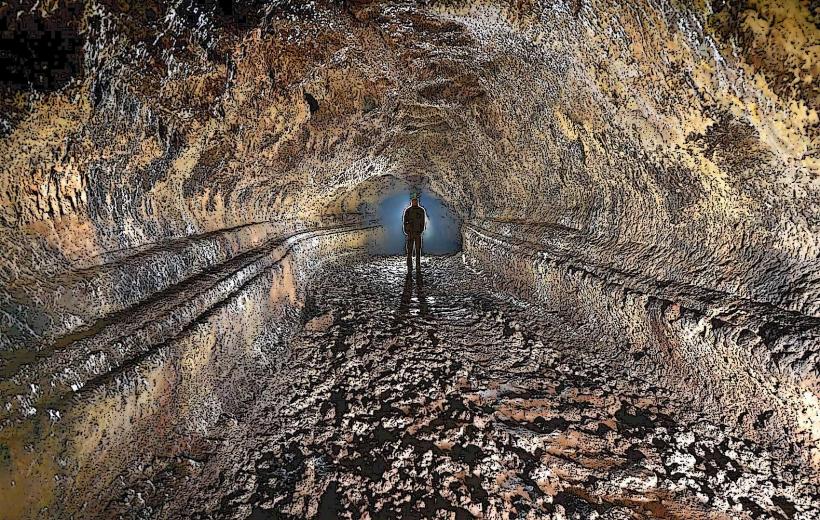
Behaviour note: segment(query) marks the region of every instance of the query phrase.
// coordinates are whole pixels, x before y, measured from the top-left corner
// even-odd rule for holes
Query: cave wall
[[[483,218],[556,224],[583,231],[596,239],[614,239],[624,247],[650,250],[651,260],[636,259],[631,267],[665,279],[684,280],[798,311],[816,313],[816,178],[818,163],[812,152],[817,142],[817,87],[812,84],[817,28],[797,2],[785,9],[760,3],[743,10],[710,8],[699,12],[692,6],[633,2],[620,7],[583,4],[574,15],[556,10],[537,19],[501,14],[512,19],[509,39],[519,42],[522,26],[533,37],[547,67],[504,67],[510,83],[499,91],[516,93],[506,101],[528,125],[507,138],[515,145],[514,160],[505,160],[493,170],[508,172],[522,184],[514,193],[525,205],[497,203],[498,209],[481,212]],[[508,183],[485,182],[500,201],[510,196]],[[512,82],[547,86],[542,92],[525,93]],[[775,29],[762,35],[754,26],[765,17]],[[778,59],[779,66],[765,60],[762,49]],[[529,134],[534,146],[520,147]],[[537,236],[536,228],[522,231]]]
[[[0,7],[5,34],[31,27],[64,27],[70,66],[54,78],[21,73],[45,59],[40,51],[17,55],[16,75],[1,80],[0,153],[0,297],[2,324],[4,373],[27,373],[19,354],[50,347],[102,321],[215,268],[240,268],[262,249],[291,235],[336,226],[364,226],[370,216],[354,210],[363,202],[376,204],[382,178],[422,181],[490,242],[465,233],[465,250],[476,267],[496,271],[508,291],[518,279],[525,294],[574,304],[638,343],[622,354],[643,353],[684,381],[727,381],[710,385],[718,412],[752,427],[782,390],[793,402],[759,429],[778,439],[782,425],[800,442],[817,443],[812,427],[817,395],[815,320],[820,312],[818,266],[818,116],[820,51],[817,7],[808,1],[594,0],[315,2],[232,3],[148,1],[137,5],[108,1],[15,2]],[[744,411],[726,406],[753,393],[757,383],[770,385],[767,396]],[[515,256],[497,269],[498,252],[515,251],[506,244],[523,244],[540,256]],[[737,393],[726,393],[728,376],[750,371]],[[682,319],[664,318],[680,306]],[[608,288],[614,278],[626,289]],[[595,277],[571,274],[583,268]]]
[[[658,280],[600,260],[597,247],[570,229],[555,229],[550,246],[545,248],[471,224],[464,228],[464,257],[469,266],[481,271],[497,290],[556,309],[580,330],[592,330],[606,341],[589,348],[607,352],[619,363],[644,376],[648,384],[676,389],[704,414],[744,435],[782,448],[799,445],[798,455],[808,464],[820,466],[820,404],[817,399],[818,353],[820,322],[816,319],[693,285]]]
[[[0,422],[0,500],[10,518],[38,517],[47,509],[49,517],[59,518],[64,510],[78,512],[89,517],[109,517],[110,497],[96,495],[122,472],[152,471],[138,464],[144,451],[188,465],[207,444],[209,438],[230,427],[231,417],[242,412],[265,389],[258,383],[266,372],[275,370],[287,341],[301,325],[311,276],[327,262],[350,261],[363,253],[374,229],[345,228],[299,233],[265,250],[239,269],[211,270],[190,278],[172,294],[130,308],[127,321],[111,320],[93,335],[72,337],[72,344],[55,347],[53,354],[38,359],[0,384],[4,404]]]
[[[211,4],[150,2],[135,8],[112,2],[86,2],[77,21],[77,2],[54,2],[30,13],[14,2],[3,9],[47,20],[68,15],[83,36],[82,72],[58,90],[30,91],[17,83],[0,147],[3,157],[0,198],[4,244],[3,280],[38,275],[43,265],[68,267],[102,257],[109,251],[257,222],[315,224],[325,202],[367,179],[385,174],[426,176],[435,191],[448,194],[464,217],[561,224],[600,237],[613,237],[656,248],[673,275],[684,264],[704,284],[797,310],[816,311],[817,201],[817,12],[806,2],[676,2],[652,0],[618,3],[571,0],[564,2],[380,2],[238,5],[231,13]]]

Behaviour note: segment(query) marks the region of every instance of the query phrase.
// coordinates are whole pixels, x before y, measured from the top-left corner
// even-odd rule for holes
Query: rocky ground
[[[146,518],[609,518],[817,518],[820,501],[816,479],[781,453],[741,437],[729,427],[711,422],[682,396],[672,395],[648,373],[637,373],[604,332],[565,315],[488,292],[479,274],[468,271],[457,257],[426,259],[422,275],[406,276],[402,259],[390,258],[331,269],[315,281],[304,328],[282,355],[281,365],[269,373],[266,390],[242,417],[223,417],[218,433],[193,444],[186,456],[152,458],[129,469],[100,496],[107,517]]]

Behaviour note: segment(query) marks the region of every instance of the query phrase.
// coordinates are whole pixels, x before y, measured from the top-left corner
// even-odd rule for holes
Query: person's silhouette
[[[422,235],[424,231],[426,223],[426,213],[423,207],[419,206],[419,193],[413,192],[410,197],[411,201],[411,205],[405,210],[403,218],[403,228],[406,239],[406,246],[407,264],[408,270],[411,270],[413,265],[412,259],[415,252],[416,265],[416,269],[420,271],[421,267],[420,263],[422,244]]]

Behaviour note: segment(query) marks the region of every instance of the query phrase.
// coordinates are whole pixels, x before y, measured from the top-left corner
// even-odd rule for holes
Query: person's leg
[[[412,269],[412,262],[413,242],[413,238],[411,235],[407,235],[406,240],[406,255],[407,265],[408,269]]]
[[[415,240],[416,267],[417,269],[421,269],[420,257],[421,259],[422,240],[422,236],[418,235]]]

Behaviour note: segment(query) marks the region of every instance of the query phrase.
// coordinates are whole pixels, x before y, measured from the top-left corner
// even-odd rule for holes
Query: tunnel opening
[[[451,207],[433,192],[427,189],[420,189],[420,204],[425,210],[427,217],[425,230],[423,234],[423,254],[428,255],[448,255],[460,251],[462,246],[461,233],[461,220]],[[377,211],[378,221],[382,229],[380,239],[373,243],[369,253],[376,256],[391,255],[403,255],[405,251],[405,236],[403,232],[403,213],[410,204],[409,195],[413,190],[409,188],[391,193],[379,201]]]
[[[371,256],[393,256],[405,254],[405,237],[403,229],[403,213],[410,205],[410,193],[417,192],[420,196],[420,204],[426,211],[426,224],[423,236],[423,255],[441,256],[454,254],[462,250],[462,217],[447,199],[431,187],[427,179],[413,177],[406,179],[387,174],[369,179],[339,193],[324,206],[321,220],[328,222],[360,223],[379,228],[369,236],[365,251]]]

